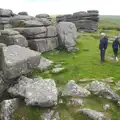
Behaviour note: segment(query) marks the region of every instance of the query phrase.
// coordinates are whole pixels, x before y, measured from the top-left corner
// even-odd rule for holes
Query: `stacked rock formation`
[[[1,30],[0,33],[1,33],[0,38],[0,43],[3,43],[7,45],[7,46],[12,45],[17,45],[25,47],[28,47],[28,43],[25,37],[22,35],[17,31],[12,30],[8,29],[4,29],[6,30]]]
[[[0,30],[7,29],[5,28],[9,28],[13,27],[9,24],[9,20],[10,20],[13,15],[14,17],[14,15],[12,11],[13,10],[5,9],[1,9],[0,7]]]
[[[97,22],[98,24],[99,18],[99,12],[96,10],[88,10],[87,12],[83,11],[74,13],[73,14],[69,14],[61,16],[57,16],[56,19],[56,21],[57,23],[63,21],[72,22],[76,25],[77,29],[78,30],[87,31],[85,32],[90,32],[97,31],[98,27]]]
[[[21,33],[28,41],[29,47],[33,50],[35,50],[41,52],[49,51],[54,49],[57,48],[58,44],[58,40],[56,27],[52,25],[52,22],[46,18],[41,18],[40,15],[36,15],[36,17],[29,16],[27,15],[25,13],[18,13],[20,14],[18,15],[17,15],[13,17],[12,18],[10,21],[11,26],[12,24],[13,30],[15,30]],[[21,14],[24,14],[26,15],[20,15]]]

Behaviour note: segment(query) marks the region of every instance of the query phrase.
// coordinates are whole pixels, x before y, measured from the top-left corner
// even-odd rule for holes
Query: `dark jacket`
[[[118,49],[119,46],[120,48],[120,44],[117,38],[113,43],[112,46],[113,49]]]
[[[100,40],[99,49],[102,50],[106,50],[108,45],[108,38],[105,37]]]

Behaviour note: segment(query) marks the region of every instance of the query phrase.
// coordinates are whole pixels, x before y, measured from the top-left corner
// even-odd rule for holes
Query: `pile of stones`
[[[57,23],[62,21],[71,22],[72,22],[76,25],[77,29],[78,30],[87,31],[85,32],[90,32],[97,31],[98,27],[97,22],[98,24],[99,18],[99,12],[96,10],[88,10],[87,12],[83,11],[79,12],[76,12],[72,14],[70,14],[59,16],[56,17],[56,21]]]

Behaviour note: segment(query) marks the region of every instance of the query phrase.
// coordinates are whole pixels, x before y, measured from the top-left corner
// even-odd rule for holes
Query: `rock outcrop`
[[[79,30],[90,32],[97,31],[98,27],[97,22],[98,24],[99,19],[99,15],[97,10],[88,10],[87,12],[83,11],[74,13],[73,14],[69,14],[61,16],[57,16],[56,19],[57,23],[62,21],[71,22],[73,22],[76,26],[78,31]]]

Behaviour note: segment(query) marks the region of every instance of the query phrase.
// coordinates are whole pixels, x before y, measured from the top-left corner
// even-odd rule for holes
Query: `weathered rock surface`
[[[57,93],[58,95],[56,85],[54,81],[55,80],[49,79],[45,79],[43,80],[42,78],[38,77],[36,77],[32,79],[27,78],[23,76],[18,80],[18,83],[14,85],[15,86],[9,88],[8,91],[9,93],[15,96],[20,96],[25,98],[26,105],[31,106],[49,107],[53,106],[57,104]]]
[[[59,45],[62,47],[67,48],[67,49],[71,47],[75,47],[76,43],[75,41],[77,32],[76,33],[76,28],[74,24],[69,22],[59,22],[61,23],[57,24],[57,29],[59,40]]]
[[[18,99],[14,98],[16,99],[3,100],[5,101],[1,102],[1,120],[12,120],[13,116],[12,114],[13,114],[18,107]]]
[[[39,39],[37,38],[42,38],[46,37],[47,30],[46,27],[30,27],[24,28],[20,27],[22,28],[15,28],[13,29],[18,31],[28,39],[37,39],[35,38]]]
[[[15,31],[8,29],[10,30],[2,30],[0,31],[1,33],[0,38],[0,42],[6,44],[7,46],[12,45],[18,45],[24,47],[28,47],[28,43],[25,37],[19,34],[19,32]]]
[[[23,74],[25,74],[29,72],[31,70],[29,69],[35,68],[39,65],[40,61],[40,53],[34,51],[27,48],[22,47],[17,45],[10,45],[12,46],[4,47],[1,49],[1,66],[0,66],[3,71],[4,74],[6,78],[10,79],[15,78]]]
[[[12,26],[15,27],[40,27],[45,25],[41,22],[36,20],[15,20],[11,22]]]
[[[59,113],[54,111],[55,110],[48,110],[48,111],[44,113],[41,117],[42,120],[60,120]]]
[[[107,118],[106,118],[104,114],[105,113],[94,111],[96,110],[86,109],[88,108],[84,108],[79,110],[78,111],[78,112],[88,117],[89,119],[94,120],[111,120]]]
[[[55,80],[49,79],[43,79],[45,80],[41,80],[33,82],[33,83],[26,86],[25,99],[26,105],[34,105],[32,106],[36,105],[42,107],[49,107],[53,106],[57,104],[57,93],[58,95],[56,85],[54,81]]]
[[[92,94],[86,89],[77,85],[75,82],[75,81],[72,80],[67,83],[69,84],[67,84],[62,92],[63,97],[64,96],[68,96],[79,97],[86,97]]]
[[[0,16],[3,17],[9,17],[13,15],[13,14],[12,10],[8,9],[1,9],[0,7]]]
[[[49,51],[53,50],[58,47],[58,37],[53,37],[49,38],[45,38],[37,39],[32,39],[28,41],[29,45],[32,50],[38,51],[42,53],[42,52]]]
[[[19,82],[17,83],[13,86],[8,89],[8,91],[11,95],[16,96],[26,97],[25,96],[26,85],[28,85],[32,83],[33,81],[34,80],[29,78],[22,76],[17,80]]]
[[[41,57],[40,62],[40,63],[37,68],[41,70],[42,71],[47,70],[53,63],[54,62],[50,60],[43,57]]]
[[[24,11],[22,11],[17,14],[19,15],[28,15],[28,13]]]
[[[97,81],[94,81],[88,86],[88,90],[92,92],[92,93],[97,95],[100,96],[104,97],[104,98],[113,100],[118,101],[120,99],[119,95],[118,95],[112,90],[110,86],[105,84],[105,83]]]

